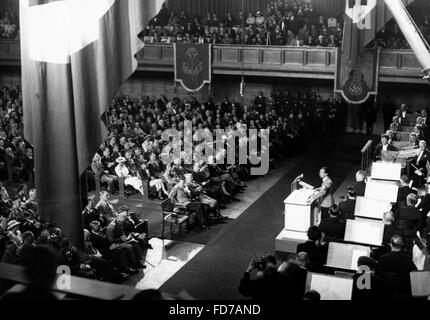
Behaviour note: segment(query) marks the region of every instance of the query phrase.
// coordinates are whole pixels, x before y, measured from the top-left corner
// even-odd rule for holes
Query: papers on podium
[[[376,180],[400,181],[402,166],[401,168],[401,163],[385,162],[374,162],[372,165],[371,175],[371,179]]]
[[[408,141],[394,141],[393,140],[392,145],[399,150],[408,149],[416,148],[414,147],[416,146]]]
[[[351,278],[340,277],[328,275],[313,273],[309,272],[307,278],[306,287],[306,291],[313,290],[317,291],[321,296],[321,300],[351,300],[352,295],[353,283],[353,279]]]
[[[346,222],[345,235],[344,240],[350,242],[379,246],[382,245],[384,230],[384,222],[367,219],[358,219],[352,220],[348,219]]]
[[[298,189],[293,192],[284,200],[284,204],[301,205],[303,205],[308,206],[307,201],[309,197],[313,195],[315,191],[312,189],[307,189],[303,188],[305,189]]]
[[[367,182],[365,192],[365,198],[371,198],[386,201],[393,203],[397,202],[398,189],[399,189],[398,185],[394,183],[377,181],[372,180],[372,181]]]
[[[370,247],[359,245],[342,243],[330,242],[329,245],[326,266],[336,268],[350,270],[358,270],[357,263],[358,259],[362,256],[366,256],[369,257],[371,251]]]
[[[374,219],[383,220],[384,213],[390,211],[392,208],[391,202],[387,201],[370,198],[362,197],[357,197],[356,201],[355,210],[355,216]]]

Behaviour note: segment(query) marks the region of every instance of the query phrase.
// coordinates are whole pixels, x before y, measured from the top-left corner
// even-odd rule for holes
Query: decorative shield
[[[211,45],[207,44],[186,44],[176,43],[174,49],[175,47],[175,81],[180,83],[187,91],[192,92],[198,91],[206,84],[211,84]]]

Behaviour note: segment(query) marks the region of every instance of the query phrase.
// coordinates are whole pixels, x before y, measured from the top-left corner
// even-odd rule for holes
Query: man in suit
[[[312,272],[321,272],[324,264],[325,264],[327,257],[327,247],[322,241],[322,235],[321,231],[318,226],[312,226],[308,228],[307,234],[308,240],[305,242],[297,245],[297,253],[304,252],[308,254],[309,262],[308,269]]]
[[[333,183],[329,176],[329,169],[326,167],[322,167],[319,172],[319,175],[322,180],[322,184],[320,188],[315,189],[315,193],[308,199],[308,203],[312,203],[313,201],[318,200],[321,213],[321,219],[328,218],[329,216],[329,208],[334,204],[333,189]]]
[[[343,240],[345,232],[345,224],[340,218],[338,209],[336,204],[329,209],[329,217],[321,220],[319,227],[321,231],[326,237],[327,241],[336,240]]]
[[[353,186],[356,192],[356,196],[364,196],[366,187],[366,183],[365,181],[366,175],[364,171],[363,170],[359,170],[359,172],[358,170],[355,177],[356,181],[356,182]]]
[[[401,231],[405,241],[406,249],[409,250],[412,248],[412,244],[413,240],[416,236],[416,232],[420,224],[421,220],[421,214],[419,210],[415,207],[418,201],[418,196],[414,194],[410,194],[407,196],[406,203],[408,205],[398,208],[395,214],[395,217],[398,222],[398,227]]]
[[[176,184],[170,192],[169,197],[173,205],[178,205],[186,207],[190,211],[196,212],[199,221],[202,228],[206,229],[207,228],[206,224],[208,220],[209,216],[208,212],[203,203],[199,201],[192,201],[191,196],[191,192],[185,184],[184,179],[178,179]]]
[[[403,295],[409,296],[411,295],[410,280],[410,272],[417,269],[412,260],[411,256],[404,252],[405,242],[401,236],[396,235],[392,237],[390,243],[391,251],[386,254],[381,256],[379,260],[379,264],[382,272],[395,274],[399,276],[399,286],[397,292]]]
[[[427,164],[430,159],[430,153],[427,149],[427,144],[425,140],[421,140],[419,144],[420,150],[418,155],[411,159],[410,164],[411,164],[411,168],[413,172],[412,178],[413,182],[412,187],[420,188],[424,184],[428,174],[427,169]]]
[[[134,263],[132,267],[137,268],[145,268],[145,265],[141,262],[143,255],[138,241],[126,234],[125,225],[128,216],[124,212],[117,215],[113,221],[109,224],[106,231],[106,235],[107,239],[111,245],[111,248],[122,248],[128,250],[131,256]]]
[[[90,231],[90,240],[93,246],[101,253],[103,257],[109,261],[121,272],[131,274],[135,274],[139,271],[130,267],[137,264],[131,253],[131,247],[127,248],[127,246],[119,247],[121,246],[112,246],[109,242],[106,237],[101,231],[101,227],[99,221],[92,221],[90,224],[91,233]]]
[[[411,181],[407,175],[402,175],[401,178],[401,185],[398,190],[397,204],[401,205],[406,203],[406,199],[408,195],[412,193],[417,194],[417,191],[411,188]]]
[[[389,136],[385,134],[382,134],[381,137],[381,143],[376,146],[373,158],[374,158],[375,161],[380,160],[381,160],[381,153],[384,151],[397,151],[397,150],[393,145],[389,144]]]
[[[354,219],[356,200],[356,192],[353,186],[349,186],[347,189],[347,199],[339,203],[339,210],[342,218],[345,219]]]

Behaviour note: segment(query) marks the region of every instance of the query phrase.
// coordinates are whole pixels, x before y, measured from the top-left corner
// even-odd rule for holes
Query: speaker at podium
[[[277,251],[296,253],[297,245],[307,240],[307,231],[309,227],[315,224],[315,217],[312,204],[308,200],[314,193],[314,187],[299,180],[304,177],[301,175],[293,181],[295,187],[289,196],[284,201],[284,228],[275,240],[275,246]]]

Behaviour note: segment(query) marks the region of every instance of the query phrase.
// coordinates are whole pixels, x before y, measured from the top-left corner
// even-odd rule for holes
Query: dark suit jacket
[[[342,216],[342,218],[347,219],[353,219],[356,217],[354,216],[355,210],[356,200],[354,199],[348,199],[339,203],[339,210]]]
[[[417,163],[418,157],[420,155],[418,155],[411,160],[411,163],[419,169],[425,175],[423,176],[427,176],[427,169],[426,167],[427,163],[430,159],[430,152],[427,150],[426,149],[418,162]],[[416,171],[414,170],[413,170],[411,171]]]
[[[361,182],[356,182],[354,185],[354,186],[357,196],[364,196],[365,192],[366,184],[364,181],[359,181]]]
[[[398,225],[399,229],[410,233],[414,231],[417,227],[421,220],[421,215],[420,211],[416,208],[412,206],[408,206],[404,207],[400,207],[396,212],[395,215],[397,222],[398,220]]]
[[[406,202],[406,199],[407,197],[410,193],[417,194],[417,191],[413,189],[408,186],[403,186],[399,188],[398,191],[397,203],[402,202]]]
[[[380,257],[379,261],[381,269],[384,271],[395,273],[406,273],[409,275],[410,272],[416,270],[416,267],[411,258],[406,253],[402,252],[390,252]]]
[[[381,158],[381,153],[383,149],[383,147],[381,143],[377,145],[375,149],[374,156],[373,155],[374,160],[380,160]],[[397,151],[397,148],[390,144],[388,144],[387,151]]]
[[[317,272],[320,271],[321,267],[326,263],[327,257],[327,247],[325,246],[317,246],[314,241],[309,240],[304,243],[298,244],[297,247],[297,253],[302,252],[306,252],[308,255],[310,263],[309,270],[313,272]]]
[[[344,239],[345,229],[345,224],[337,217],[330,217],[321,220],[319,227],[321,231],[322,232],[323,232],[328,239]]]

